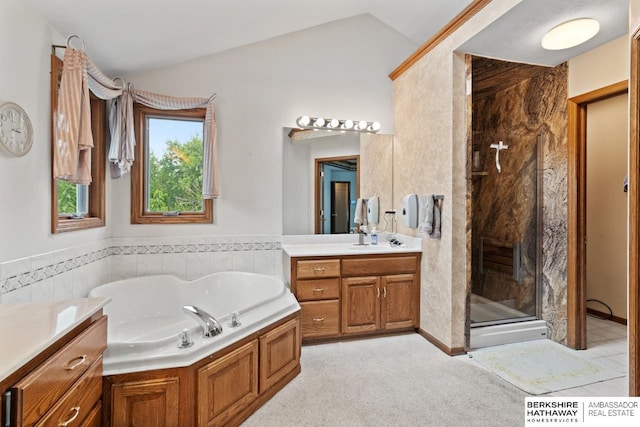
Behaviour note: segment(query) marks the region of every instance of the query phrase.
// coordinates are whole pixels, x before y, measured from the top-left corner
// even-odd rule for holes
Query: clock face
[[[31,122],[25,111],[21,107],[16,104],[8,102],[0,105],[0,145],[10,154],[17,156],[21,156],[27,153],[31,147],[33,139]]]

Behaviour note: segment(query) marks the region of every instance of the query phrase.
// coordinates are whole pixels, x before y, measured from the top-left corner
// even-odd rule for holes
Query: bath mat
[[[535,340],[524,342],[484,348],[469,352],[470,356],[475,360],[507,381],[524,391],[534,395],[542,394],[557,391],[624,376],[623,372],[603,365],[594,360],[583,357],[578,352],[550,340]]]

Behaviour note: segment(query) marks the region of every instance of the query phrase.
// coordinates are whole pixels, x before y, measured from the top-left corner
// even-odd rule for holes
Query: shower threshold
[[[526,319],[514,319],[501,321],[500,325],[495,323],[484,326],[473,324],[470,331],[470,348],[474,349],[506,344],[547,338],[548,332],[546,321],[534,318]]]

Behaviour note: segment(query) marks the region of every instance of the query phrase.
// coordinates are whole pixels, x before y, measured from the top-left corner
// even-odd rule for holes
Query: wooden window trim
[[[145,160],[146,156],[145,120],[148,115],[158,117],[189,118],[200,118],[204,121],[206,109],[202,108],[181,110],[160,110],[135,103],[134,110],[134,123],[136,139],[135,156],[136,161],[133,162],[131,170],[131,224],[176,224],[199,223],[213,223],[213,203],[211,199],[203,199],[203,212],[182,212],[177,216],[166,216],[158,212],[147,212],[145,208],[145,195],[146,189],[145,180],[147,164]]]
[[[53,234],[64,232],[101,227],[105,226],[105,213],[106,209],[105,198],[105,182],[106,118],[106,102],[91,95],[91,124],[94,140],[91,158],[92,166],[92,181],[89,187],[89,203],[87,216],[80,218],[68,218],[58,215],[58,180],[52,178],[51,201],[51,230]],[[52,149],[51,156],[51,171],[53,171],[54,157],[54,113],[57,109],[58,99],[58,84],[62,73],[63,61],[55,55],[51,55],[51,145]]]

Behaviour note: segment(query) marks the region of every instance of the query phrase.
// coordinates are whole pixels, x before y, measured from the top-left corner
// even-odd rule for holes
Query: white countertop
[[[0,353],[0,381],[5,379],[67,333],[101,309],[105,304],[109,302],[111,298],[83,298],[70,300],[11,304],[0,304],[0,342],[2,346]]]
[[[381,233],[378,238],[378,245],[370,245],[370,236],[365,236],[364,240],[366,245],[357,245],[358,240],[358,236],[353,234],[329,235],[283,235],[282,246],[283,251],[290,257],[323,256],[365,255],[403,253],[414,253],[422,251],[422,239],[403,235],[395,235],[396,239],[400,240],[403,244],[402,246],[391,246],[387,240],[385,233]]]

